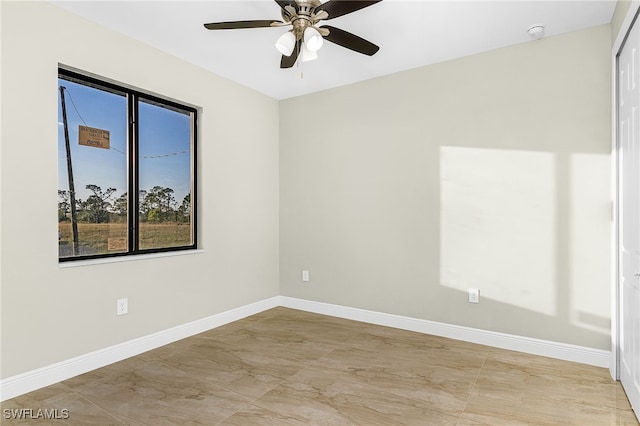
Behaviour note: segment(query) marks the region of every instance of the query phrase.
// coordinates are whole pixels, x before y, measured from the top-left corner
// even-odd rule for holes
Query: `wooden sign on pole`
[[[110,132],[106,130],[99,129],[86,126],[79,125],[79,145],[99,148],[106,149],[110,149]]]

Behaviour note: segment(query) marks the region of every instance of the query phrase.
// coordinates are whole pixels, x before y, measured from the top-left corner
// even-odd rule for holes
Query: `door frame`
[[[611,158],[612,180],[611,184],[613,199],[612,220],[612,246],[611,315],[611,355],[609,368],[611,376],[614,380],[620,380],[620,358],[619,354],[620,328],[621,319],[620,300],[619,239],[619,218],[620,210],[619,189],[618,126],[618,56],[637,15],[640,11],[640,0],[632,0],[618,33],[612,45],[611,58],[611,110],[612,114],[611,131]]]

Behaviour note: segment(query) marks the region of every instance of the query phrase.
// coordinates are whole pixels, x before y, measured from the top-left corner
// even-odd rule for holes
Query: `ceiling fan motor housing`
[[[297,9],[294,13],[289,13],[287,9],[282,9],[282,15],[284,20],[292,24],[293,28],[293,32],[297,40],[301,40],[303,38],[304,32],[307,27],[311,27],[317,24],[319,20],[315,18],[314,13],[315,9],[322,4],[319,0],[312,0],[310,1],[296,1]]]

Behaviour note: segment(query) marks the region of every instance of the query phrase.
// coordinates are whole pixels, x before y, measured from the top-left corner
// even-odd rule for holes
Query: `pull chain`
[[[300,48],[300,51],[298,57],[296,61],[296,65],[299,69],[300,71],[300,75],[301,81],[304,77],[304,75],[303,62],[304,62],[302,58],[302,48]]]

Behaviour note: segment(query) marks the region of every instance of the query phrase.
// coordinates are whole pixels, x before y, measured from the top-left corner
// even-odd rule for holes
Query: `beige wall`
[[[1,274],[2,372],[4,378],[277,295],[278,291],[278,102],[137,42],[104,29],[44,2],[0,2],[0,7],[2,40],[1,202],[2,268]],[[205,253],[64,269],[58,268],[56,207],[57,199],[57,69],[60,63],[201,107],[199,149],[200,241]],[[129,297],[129,315],[115,316],[116,298]]]
[[[631,0],[618,0],[613,14],[611,22],[612,34],[612,42],[614,41],[621,29],[622,23],[629,9],[631,4]]]
[[[609,350],[609,57],[611,26],[604,26],[515,46],[286,101],[280,103],[42,2],[0,2],[2,44],[0,182],[2,379],[279,294]],[[60,63],[201,107],[199,151],[201,243],[205,253],[64,269],[58,267],[56,238],[57,142],[57,67]],[[130,314],[116,318],[115,300],[128,296]],[[481,304],[471,305],[466,302],[467,287],[481,289]],[[310,122],[310,133],[300,134],[291,123]],[[299,271],[309,268],[312,281],[302,284]]]
[[[610,294],[610,64],[611,26],[607,25],[544,39],[280,102],[280,279],[282,295],[609,350]],[[480,288],[481,304],[467,303],[467,289]],[[300,282],[302,269],[310,270],[310,283]],[[310,123],[306,134],[290,123]]]

